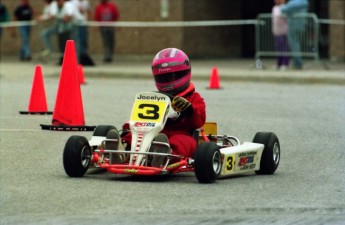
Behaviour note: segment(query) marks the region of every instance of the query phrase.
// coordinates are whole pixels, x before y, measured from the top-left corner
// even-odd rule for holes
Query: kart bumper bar
[[[100,167],[101,168],[105,169],[112,173],[118,174],[141,175],[154,175],[172,173],[176,173],[182,171],[187,171],[187,167],[188,163],[187,160],[182,160],[178,162],[167,166],[162,168],[153,167],[145,166],[123,165],[124,164],[115,165],[117,164],[101,164]]]

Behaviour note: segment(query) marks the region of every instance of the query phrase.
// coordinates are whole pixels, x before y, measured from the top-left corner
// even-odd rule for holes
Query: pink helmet
[[[187,89],[189,87],[191,76],[191,67],[188,56],[182,51],[176,48],[166,48],[157,53],[153,60],[152,65],[152,72],[155,80],[156,86],[159,91],[166,92],[173,95],[176,95]]]

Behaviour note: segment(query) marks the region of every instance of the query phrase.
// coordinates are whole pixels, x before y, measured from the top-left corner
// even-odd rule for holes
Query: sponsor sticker
[[[138,173],[138,170],[134,169],[125,169],[124,172],[127,173]]]
[[[172,169],[180,166],[180,163],[176,163],[172,164],[166,167],[169,169]]]
[[[240,153],[237,155],[239,159],[238,161],[237,168],[240,170],[251,170],[255,168],[256,164],[256,159],[255,157],[257,153],[256,151],[249,151],[251,152],[246,152]]]
[[[134,125],[134,127],[155,127],[155,123],[145,122],[135,122]]]

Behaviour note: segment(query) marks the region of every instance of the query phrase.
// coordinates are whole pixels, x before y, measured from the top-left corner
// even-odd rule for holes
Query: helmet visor
[[[177,71],[175,72],[167,73],[156,75],[155,74],[154,78],[156,82],[157,83],[169,83],[173,82],[182,78],[188,74],[190,73],[190,69],[187,70]]]

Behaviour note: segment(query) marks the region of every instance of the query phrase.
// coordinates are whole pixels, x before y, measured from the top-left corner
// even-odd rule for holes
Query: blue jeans
[[[44,29],[43,31],[42,29],[41,35],[45,49],[49,50],[51,53],[52,51],[51,36],[56,34],[56,29],[54,25],[53,27],[49,27]]]
[[[101,27],[100,30],[102,38],[104,53],[104,60],[112,60],[114,52],[115,46],[115,29],[112,27]]]
[[[89,54],[88,53],[88,33],[87,26],[78,26],[78,25],[74,27],[73,34],[73,38],[75,42],[75,45],[78,58],[80,61],[81,56]]]
[[[20,49],[20,59],[29,59],[31,56],[30,41],[30,37],[31,27],[29,26],[19,26],[19,31],[21,38],[22,41]]]
[[[294,18],[290,19],[288,24],[289,26],[288,35],[288,39],[290,50],[292,53],[292,59],[294,67],[299,69],[302,68],[303,64],[303,60],[301,56],[301,42],[303,38],[305,30],[305,20],[302,18]]]

